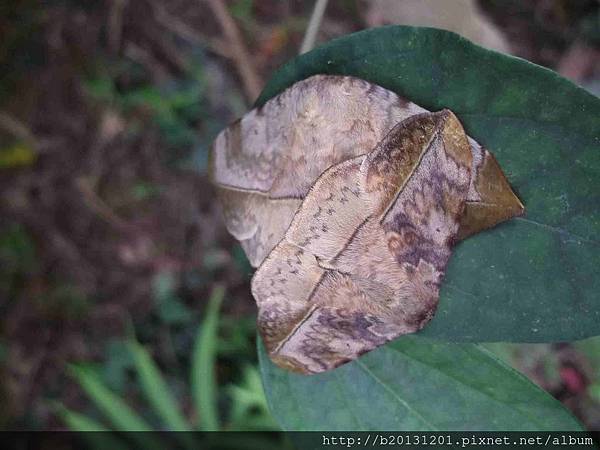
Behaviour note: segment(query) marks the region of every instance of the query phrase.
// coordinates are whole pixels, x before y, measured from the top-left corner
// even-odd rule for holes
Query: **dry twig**
[[[325,10],[327,6],[328,0],[317,0],[310,19],[299,53],[301,54],[305,53],[309,51],[314,47],[319,28],[323,18]]]
[[[154,2],[151,4],[154,16],[157,22],[173,34],[190,43],[204,47],[211,52],[230,59],[232,55],[223,39],[209,38],[200,34],[196,30],[189,26],[178,18],[168,13],[162,4]]]
[[[220,25],[231,47],[232,58],[241,77],[247,97],[252,102],[257,98],[260,93],[263,84],[246,49],[241,35],[238,28],[233,19],[230,15],[223,0],[205,0],[209,5],[212,11]]]
[[[99,216],[116,229],[123,232],[128,230],[131,228],[128,222],[127,222],[115,213],[95,192],[86,179],[80,177],[75,180],[75,185],[81,194],[83,199],[87,206]]]
[[[16,138],[20,139],[27,142],[34,147],[37,147],[36,143],[36,139],[27,126],[23,123],[7,112],[3,111],[0,111],[0,129],[5,131]]]
[[[126,6],[127,0],[113,0],[110,7],[108,23],[108,48],[114,55],[118,52],[120,47],[123,28],[123,13]]]

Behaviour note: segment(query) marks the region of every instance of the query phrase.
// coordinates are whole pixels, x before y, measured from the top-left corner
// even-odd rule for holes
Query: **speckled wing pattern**
[[[278,365],[304,373],[315,373],[331,369],[401,335],[419,330],[431,317],[437,305],[439,288],[464,209],[470,182],[472,157],[467,139],[458,120],[449,110],[413,116],[397,125],[372,152],[335,165],[321,175],[310,189],[281,242],[276,246],[256,272],[252,282],[252,291],[259,308],[259,328],[270,356]]]
[[[407,118],[428,111],[382,87],[354,77],[330,75],[316,75],[296,83],[261,107],[253,110],[219,134],[214,143],[211,153],[211,172],[224,212],[226,226],[231,234],[240,241],[252,266],[257,267],[281,239],[306,193],[323,171],[335,164],[371,151],[395,125]],[[460,239],[522,213],[523,209],[491,153],[469,137],[473,161],[473,176],[470,184],[466,211],[461,222]]]
[[[259,309],[258,326],[270,356],[277,365],[302,373],[316,373],[331,369],[401,335],[419,330],[430,320],[437,306],[439,289],[454,242],[523,212],[523,208],[491,153],[467,136],[455,115],[449,109],[433,114],[381,87],[356,78],[320,75],[298,82],[218,135],[212,150],[212,172],[223,207],[227,228],[241,243],[252,265],[259,268],[252,279],[252,292]]]

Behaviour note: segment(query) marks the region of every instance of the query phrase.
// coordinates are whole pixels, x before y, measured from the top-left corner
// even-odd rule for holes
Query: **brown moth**
[[[439,288],[454,242],[523,212],[523,208],[491,154],[467,136],[452,111],[430,113],[383,88],[353,77],[317,75],[297,83],[229,127],[216,138],[212,154],[212,172],[223,206],[227,228],[240,241],[253,266],[259,267],[252,281],[252,291],[259,308],[259,328],[269,354],[276,364],[305,374],[329,370],[403,334],[417,331],[430,320],[437,306]]]
[[[370,152],[396,124],[407,118],[428,111],[379,86],[354,77],[327,75],[316,75],[297,83],[266,103],[263,107],[254,109],[218,135],[213,145],[211,156],[211,171],[223,207],[227,230],[240,241],[253,267],[257,268],[282,237],[309,188],[326,168],[350,158]],[[492,154],[469,137],[473,161],[474,174],[470,184],[466,212],[462,221],[460,239],[522,213],[523,207],[513,192]]]

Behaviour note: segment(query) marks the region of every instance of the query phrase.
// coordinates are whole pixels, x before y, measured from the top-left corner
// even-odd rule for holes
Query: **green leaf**
[[[600,100],[552,72],[523,60],[483,49],[452,33],[436,29],[393,26],[363,31],[333,41],[293,60],[275,73],[257,102],[261,104],[297,81],[318,73],[353,75],[383,86],[430,110],[450,109],[457,114],[469,134],[493,152],[526,208],[526,215],[468,239],[455,248],[442,289],[438,313],[421,334],[456,341],[498,341],[535,342],[572,340],[600,334],[600,275],[600,209]]]
[[[256,367],[247,365],[243,369],[243,376],[242,383],[238,385],[233,384],[226,387],[229,394],[231,401],[229,420],[229,430],[233,431],[260,430],[268,430],[275,431],[280,430],[272,417],[269,410],[261,380],[260,374]]]
[[[121,399],[106,387],[95,373],[90,368],[82,366],[71,366],[69,370],[71,374],[78,382],[101,412],[110,420],[116,430],[123,431],[151,431],[151,427],[140,417]]]
[[[580,425],[560,403],[481,347],[475,344],[445,343],[418,336],[405,336],[335,370],[316,375],[298,375],[278,368],[269,359],[259,339],[259,355],[265,391],[272,413],[285,430],[357,430],[462,431],[582,430]]]
[[[107,342],[104,352],[104,362],[101,367],[100,375],[106,386],[114,391],[121,392],[125,390],[129,377],[129,372],[134,368],[134,362],[130,351],[127,344],[129,341],[121,338],[113,338]]]
[[[217,334],[219,311],[224,295],[224,289],[221,285],[213,289],[195,344],[192,357],[191,380],[192,395],[198,415],[198,425],[202,431],[219,431],[219,422],[216,397],[217,393],[217,385],[214,372],[215,368],[217,348]]]
[[[177,282],[173,273],[169,271],[164,271],[156,275],[153,280],[153,290],[154,298],[157,308],[157,312],[162,322],[169,325],[182,324],[191,321],[193,316],[191,311],[176,294],[177,286]]]
[[[134,359],[137,372],[143,392],[155,411],[160,417],[168,430],[175,431],[191,431],[191,428],[184,417],[179,410],[178,402],[173,397],[166,382],[163,378],[158,368],[148,353],[139,343],[132,341],[129,345],[130,350]]]
[[[575,349],[583,354],[591,367],[595,374],[595,378],[600,382],[600,337],[596,337],[574,343]]]
[[[152,431],[152,428],[118,396],[105,386],[91,367],[70,365],[69,368],[69,373],[74,377],[96,406],[106,417],[111,423],[114,431],[135,431],[139,432]],[[141,448],[152,450],[158,450],[165,447],[148,433],[131,433],[131,439]],[[109,440],[105,441],[101,441],[105,448],[113,448],[112,446],[108,446]],[[85,423],[81,422],[82,416],[79,416],[79,425],[85,425]],[[87,426],[92,426],[92,423],[88,420]]]
[[[71,431],[84,432],[105,432],[110,430],[100,423],[95,420],[84,415],[71,410],[67,408],[59,402],[53,404],[57,414],[63,421]]]
[[[37,153],[29,146],[22,143],[18,143],[12,146],[4,148],[0,148],[0,169],[11,169],[19,167],[28,166],[32,165],[37,160]]]
[[[55,403],[54,406],[58,415],[66,425],[69,430],[82,433],[81,436],[88,444],[90,448],[98,449],[125,450],[128,448],[122,441],[115,436],[103,425],[93,419],[69,409],[59,403]]]

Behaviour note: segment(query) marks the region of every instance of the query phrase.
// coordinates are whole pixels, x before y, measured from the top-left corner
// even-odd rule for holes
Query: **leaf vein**
[[[382,387],[391,394],[393,398],[405,407],[409,411],[413,414],[428,427],[432,431],[438,431],[440,430],[427,420],[417,411],[413,408],[392,389],[388,386],[378,377],[359,359],[355,361],[359,367],[368,375],[372,378]]]

